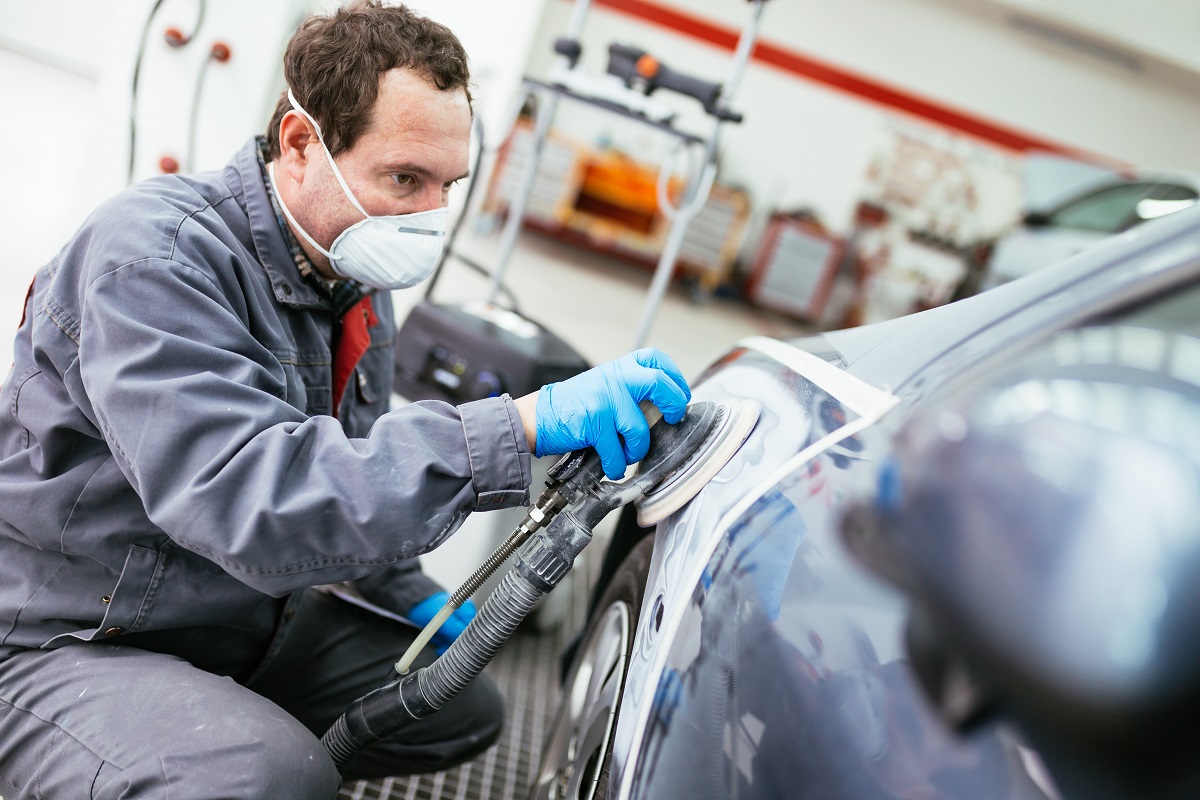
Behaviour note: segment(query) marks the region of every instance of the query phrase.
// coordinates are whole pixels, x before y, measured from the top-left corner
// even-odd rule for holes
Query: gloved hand
[[[463,605],[453,612],[430,641],[439,655],[443,654],[465,629],[472,619],[476,616],[477,610],[472,600],[468,599]],[[431,621],[448,601],[450,596],[448,592],[441,591],[415,604],[407,614],[407,618],[417,626],[423,627]]]
[[[568,453],[589,445],[597,450],[605,473],[611,480],[621,479],[627,465],[643,458],[649,449],[649,426],[637,404],[648,399],[658,407],[669,424],[676,424],[685,415],[691,392],[679,369],[668,356],[654,348],[645,348],[598,366],[562,382],[542,387],[536,399],[536,456]]]

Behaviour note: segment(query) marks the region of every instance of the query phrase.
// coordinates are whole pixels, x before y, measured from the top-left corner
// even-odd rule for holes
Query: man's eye
[[[397,174],[392,176],[394,181],[401,186],[408,186],[416,182],[412,175],[404,174]]]

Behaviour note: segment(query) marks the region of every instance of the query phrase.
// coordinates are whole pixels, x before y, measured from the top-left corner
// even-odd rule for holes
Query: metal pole
[[[528,160],[515,195],[510,201],[504,228],[501,235],[496,262],[493,268],[487,301],[494,304],[502,286],[504,277],[521,228],[538,169],[551,121],[557,106],[558,96],[552,93],[540,93],[539,97],[545,101],[545,107],[537,110],[533,135]]]
[[[726,105],[738,88],[749,60],[761,26],[761,19],[764,8],[764,0],[753,0],[754,7],[751,20],[740,36],[735,52],[730,76],[724,85],[721,97],[721,104]]]
[[[634,350],[645,346],[658,309],[669,282],[690,221],[701,209],[712,185],[704,177],[705,170],[714,168],[719,139],[721,121],[718,116],[707,144],[705,156],[698,173],[689,179],[688,190],[681,208],[691,208],[690,213],[678,215],[673,222],[664,248],[656,267],[633,344]],[[751,20],[743,30],[736,48],[730,75],[722,90],[720,105],[725,108],[740,82],[759,31],[764,0],[754,0],[754,8]],[[704,192],[704,197],[697,196],[697,192]]]
[[[519,235],[548,135],[549,129],[557,107],[559,96],[551,91],[538,94],[544,102],[544,107],[537,109],[534,130],[529,159],[515,195],[510,201],[505,226],[502,232],[488,295],[488,303],[494,304],[500,292],[505,274]],[[576,0],[566,37],[577,41],[580,37],[591,0]],[[558,64],[569,68],[569,58],[559,55]]]
[[[661,300],[666,289],[691,218],[701,210],[699,204],[688,214],[680,214],[672,223],[667,240],[655,270],[632,349],[638,349],[644,346]],[[702,165],[702,170],[708,167],[707,162]],[[690,185],[694,188],[697,176]],[[694,198],[699,203],[699,198]]]

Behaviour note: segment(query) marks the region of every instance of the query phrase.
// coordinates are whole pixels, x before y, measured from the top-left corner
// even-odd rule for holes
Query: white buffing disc
[[[715,429],[697,450],[685,467],[672,477],[635,502],[638,524],[643,527],[652,526],[687,503],[718,473],[740,448],[753,429],[759,417],[761,406],[758,401],[746,399],[721,402],[723,414]]]

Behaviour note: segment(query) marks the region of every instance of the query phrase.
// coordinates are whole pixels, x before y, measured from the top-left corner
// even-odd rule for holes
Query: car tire
[[[648,536],[635,546],[621,564],[595,607],[564,683],[559,709],[546,742],[530,796],[531,800],[604,800],[607,794],[612,757],[612,744],[637,622],[643,602],[654,542],[654,536]]]

